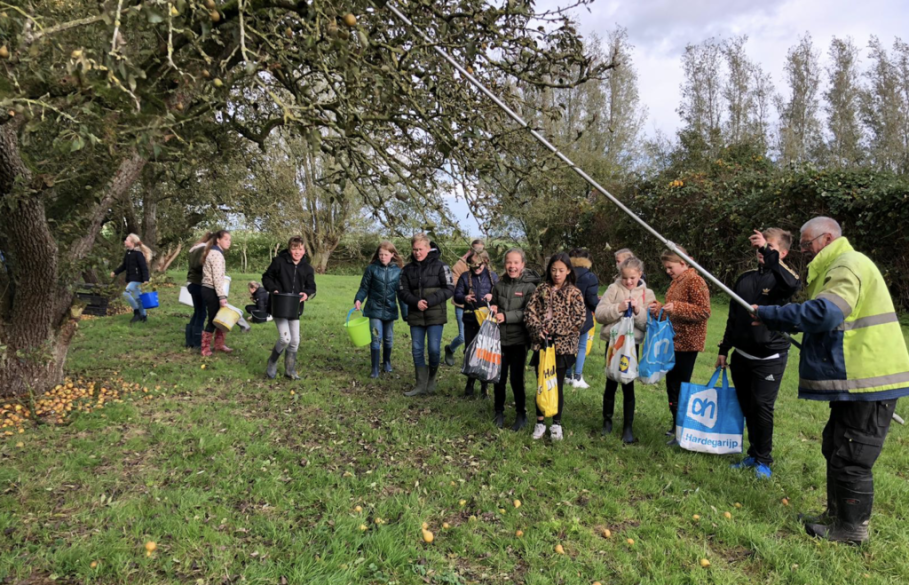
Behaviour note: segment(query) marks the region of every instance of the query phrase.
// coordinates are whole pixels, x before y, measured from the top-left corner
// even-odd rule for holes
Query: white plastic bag
[[[632,309],[629,307],[625,314],[617,325],[610,331],[610,343],[607,355],[607,363],[606,374],[608,378],[623,384],[632,382],[638,377],[638,364],[634,333],[634,319]]]

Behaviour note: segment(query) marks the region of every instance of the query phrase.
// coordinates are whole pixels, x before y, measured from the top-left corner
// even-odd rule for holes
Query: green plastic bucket
[[[369,319],[366,317],[359,317],[351,320],[351,314],[357,309],[351,309],[347,315],[347,320],[344,326],[348,333],[351,343],[356,347],[362,347],[371,344],[371,336],[369,328]]]

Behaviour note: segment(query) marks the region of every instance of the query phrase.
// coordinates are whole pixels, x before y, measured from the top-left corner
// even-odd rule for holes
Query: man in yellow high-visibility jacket
[[[799,398],[830,402],[830,416],[823,433],[822,452],[827,461],[827,510],[818,517],[802,517],[809,535],[856,544],[867,540],[874,493],[872,467],[881,452],[898,397],[909,395],[909,356],[889,292],[879,270],[869,258],[853,249],[835,219],[817,216],[801,228],[800,249],[812,260],[808,266],[807,292],[810,300],[800,304],[755,307],[757,318],[771,329],[804,333],[799,368]]]

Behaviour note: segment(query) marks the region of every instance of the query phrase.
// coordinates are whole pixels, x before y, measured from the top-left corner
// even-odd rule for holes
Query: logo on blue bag
[[[659,359],[662,355],[668,354],[668,350],[672,348],[673,340],[671,339],[664,339],[653,342],[652,357],[655,359]]]
[[[718,418],[718,412],[717,393],[715,389],[711,388],[692,394],[689,399],[687,416],[693,420],[708,428],[712,428],[716,425]]]

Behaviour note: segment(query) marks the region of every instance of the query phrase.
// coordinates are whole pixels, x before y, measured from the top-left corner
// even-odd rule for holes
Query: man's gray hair
[[[801,233],[809,232],[815,235],[830,234],[835,239],[842,237],[842,229],[840,225],[835,219],[824,216],[819,216],[813,218],[804,224],[801,228]]]

